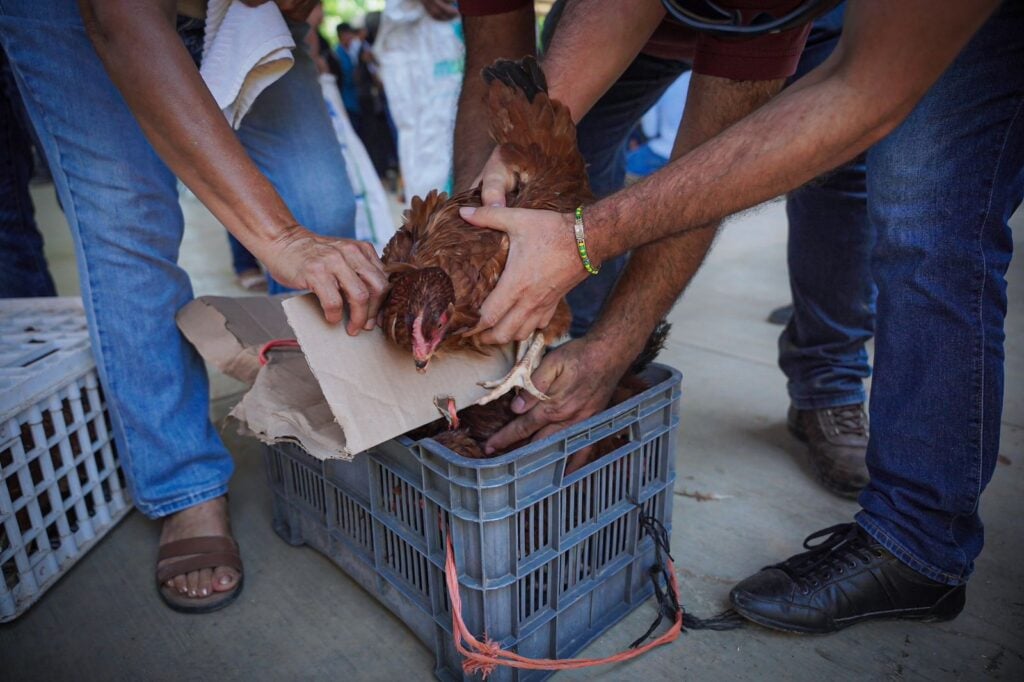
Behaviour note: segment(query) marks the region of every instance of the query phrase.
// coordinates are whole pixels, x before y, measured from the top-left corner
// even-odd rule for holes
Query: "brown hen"
[[[465,457],[479,459],[501,455],[521,447],[525,443],[519,442],[489,456],[485,454],[484,445],[489,438],[518,416],[510,407],[515,394],[508,393],[490,404],[470,406],[454,413],[451,405],[439,400],[437,407],[445,417],[409,433],[410,437],[416,440],[429,437],[453,451]],[[644,372],[655,359],[663,348],[671,328],[670,324],[663,319],[652,332],[643,349],[617,384],[609,400],[608,407],[619,404],[651,387],[650,381],[644,377]],[[566,474],[571,472],[612,452],[629,442],[629,429],[612,434],[592,445],[573,454],[567,463]]]
[[[391,340],[412,353],[418,371],[425,371],[431,358],[440,351],[482,350],[478,337],[466,334],[478,325],[480,307],[496,285],[505,266],[509,245],[506,233],[475,227],[462,220],[458,211],[461,206],[480,206],[480,187],[451,196],[433,190],[424,198],[414,198],[401,226],[384,250],[383,261],[389,274],[390,291],[379,316],[382,330]],[[489,109],[491,137],[500,148],[503,161],[518,177],[517,187],[506,196],[507,206],[568,212],[592,198],[583,161],[576,144],[576,131],[567,107],[548,97],[545,77],[532,56],[519,61],[500,60],[482,73],[489,85],[486,100]],[[484,385],[495,390],[481,402],[492,400],[518,385],[543,399],[547,398],[531,384],[530,376],[543,351],[545,340],[552,341],[566,334],[572,316],[564,299],[548,326],[520,347],[529,349],[505,379]]]

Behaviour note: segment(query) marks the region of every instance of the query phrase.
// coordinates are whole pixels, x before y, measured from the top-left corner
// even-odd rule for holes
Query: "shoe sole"
[[[763,627],[792,634],[816,634],[821,635],[834,633],[856,624],[873,620],[901,620],[916,621],[925,623],[938,622],[947,622],[955,619],[962,610],[962,606],[952,615],[931,613],[918,614],[908,613],[875,613],[839,621],[831,628],[811,628],[796,626],[766,618],[758,614],[748,612],[733,601],[732,605],[736,612],[748,620]],[[935,605],[941,604],[942,600]]]

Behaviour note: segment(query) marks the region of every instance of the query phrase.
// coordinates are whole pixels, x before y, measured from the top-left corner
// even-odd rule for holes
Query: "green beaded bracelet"
[[[585,270],[592,275],[597,275],[600,269],[593,266],[588,255],[585,239],[583,220],[583,209],[582,205],[575,208],[575,222],[574,227],[575,237],[580,257]]]

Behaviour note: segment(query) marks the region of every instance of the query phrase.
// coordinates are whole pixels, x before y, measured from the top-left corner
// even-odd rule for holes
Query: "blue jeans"
[[[867,153],[869,217],[878,237],[871,261],[878,290],[874,380],[870,404],[872,428],[867,458],[871,481],[860,497],[859,524],[902,561],[934,580],[956,585],[967,580],[983,544],[983,526],[978,514],[979,497],[992,476],[998,452],[1003,394],[1005,279],[1013,248],[1008,219],[1024,197],[1024,4],[1007,2],[994,14],[902,124]]]
[[[640,54],[579,123],[577,130],[579,148],[586,162],[591,187],[598,199],[607,196],[621,189],[625,184],[628,136],[645,113],[653,106],[668,88],[689,66],[683,62],[663,59]],[[604,303],[629,260],[623,255],[602,263],[599,275],[589,277],[570,292],[567,297],[573,316],[570,332],[574,338],[584,335],[599,316]]]
[[[627,148],[629,136],[646,111],[654,105],[665,91],[689,67],[685,62],[661,59],[641,53],[577,125],[578,147],[586,163],[590,185],[597,198],[603,198],[621,189],[625,184]],[[602,262],[599,275],[589,277],[566,295],[573,315],[570,332],[573,338],[583,336],[598,318],[604,303],[614,287],[628,260],[627,254]],[[566,2],[559,0],[552,8],[546,19],[541,37],[542,50],[546,50],[557,27]]]
[[[176,328],[174,314],[194,296],[187,274],[176,264],[184,226],[173,174],[155,154],[104,69],[86,35],[74,0],[0,0],[0,42],[8,54],[28,111],[47,157],[73,235],[94,353],[111,416],[120,456],[139,509],[150,517],[163,516],[225,494],[233,462],[209,419],[209,390],[203,361]],[[261,95],[237,134],[254,160],[267,173],[299,221],[319,233],[351,237],[354,230],[354,199],[311,60],[299,49],[293,69]]]
[[[6,56],[0,50],[0,298],[55,296],[56,291],[43,250],[43,239],[35,221],[33,204],[29,190],[34,165],[32,153],[31,133]]]
[[[791,402],[797,409],[808,410],[863,403],[866,397],[862,381],[872,374],[865,345],[873,334],[876,290],[870,271],[870,256],[875,234],[868,219],[864,157],[860,157],[787,194],[786,208],[789,228],[787,257],[794,312],[779,338],[779,364],[786,377]],[[801,77],[825,61],[837,44],[842,28],[845,3],[815,21],[792,82]]]
[[[645,177],[659,170],[668,163],[668,159],[661,156],[652,150],[649,144],[645,144],[627,153],[627,170],[630,174],[642,177]]]

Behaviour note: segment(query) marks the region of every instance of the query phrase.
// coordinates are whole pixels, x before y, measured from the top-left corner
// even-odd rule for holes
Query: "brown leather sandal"
[[[158,562],[168,561],[156,570],[157,587],[164,602],[173,610],[184,613],[197,614],[208,613],[225,607],[234,601],[242,591],[244,579],[243,568],[238,545],[232,538],[223,536],[200,536],[167,543],[159,547]],[[205,597],[191,597],[183,595],[166,585],[166,581],[176,576],[206,568],[212,569],[221,566],[231,567],[239,572],[239,580],[233,589],[225,592],[216,592]]]

